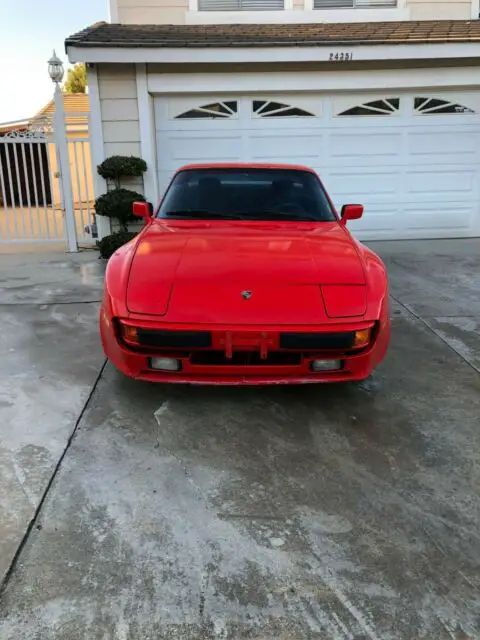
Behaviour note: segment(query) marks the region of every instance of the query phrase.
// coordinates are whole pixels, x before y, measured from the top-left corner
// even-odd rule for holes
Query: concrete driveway
[[[287,388],[216,388],[168,387],[130,382],[104,363],[98,340],[96,318],[102,283],[102,265],[95,254],[0,256],[0,576],[3,581],[0,611],[1,640],[90,640],[238,638],[275,639],[480,639],[480,240],[372,244],[389,265],[393,303],[393,335],[390,356],[369,381],[358,385]]]

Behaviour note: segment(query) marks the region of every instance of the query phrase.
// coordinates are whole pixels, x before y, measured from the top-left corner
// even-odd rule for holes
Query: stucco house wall
[[[124,24],[178,24],[210,22],[289,22],[290,20],[310,22],[337,21],[342,22],[409,19],[413,20],[464,19],[478,16],[478,0],[397,0],[397,8],[347,9],[334,10],[330,9],[313,11],[313,0],[286,0],[284,11],[200,12],[195,10],[196,0],[112,0],[111,5],[112,21]],[[300,13],[292,17],[292,11]]]
[[[473,7],[474,3],[463,0],[408,0],[408,4],[410,9],[410,20],[429,20],[433,19],[437,20],[448,19],[468,19],[475,16]]]
[[[97,65],[97,72],[103,135],[104,153],[105,158],[114,155],[124,155],[141,157],[140,132],[136,77],[136,69],[134,64],[115,65],[111,64]],[[143,178],[129,178],[122,180],[122,186],[143,193]]]

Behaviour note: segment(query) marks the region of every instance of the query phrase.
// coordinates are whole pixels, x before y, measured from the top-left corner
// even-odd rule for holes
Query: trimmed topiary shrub
[[[143,159],[132,156],[111,156],[103,161],[97,168],[97,172],[105,179],[111,179],[115,181],[116,188],[120,188],[120,176],[141,176],[147,169],[147,164]]]
[[[100,251],[101,258],[109,259],[114,252],[119,248],[134,238],[137,234],[133,232],[127,232],[123,231],[105,237],[97,243]]]
[[[132,206],[134,201],[146,201],[143,195],[128,189],[119,188],[108,192],[98,197],[95,202],[95,213],[101,215],[111,218],[116,218],[125,232],[128,230],[128,222],[136,219],[132,212]]]
[[[141,176],[147,169],[146,163],[143,159],[132,156],[120,156],[116,155],[105,159],[97,168],[97,172],[106,180],[113,180],[115,188],[111,189],[105,194],[98,197],[95,202],[95,213],[102,216],[117,219],[123,232],[128,232],[128,222],[134,220],[132,209],[133,202],[138,201],[146,201],[143,195],[132,190],[121,187],[121,180],[122,176]]]

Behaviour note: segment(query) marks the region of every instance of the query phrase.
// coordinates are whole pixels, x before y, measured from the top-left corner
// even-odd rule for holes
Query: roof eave
[[[221,45],[214,43],[208,46],[188,43],[185,47],[180,43],[150,46],[122,42],[121,46],[110,43],[94,43],[76,42],[72,39],[65,41],[69,62],[104,63],[215,63],[221,62],[242,63],[329,62],[332,54],[351,52],[351,59],[356,62],[405,60],[480,59],[480,38],[466,41],[462,39],[455,40],[442,38],[437,40],[428,42],[412,40],[408,43],[393,40],[388,42],[371,40],[320,42],[316,43],[304,42],[287,45],[282,42],[266,45],[261,43],[247,44],[230,43]],[[331,63],[346,66],[349,62],[333,62]]]

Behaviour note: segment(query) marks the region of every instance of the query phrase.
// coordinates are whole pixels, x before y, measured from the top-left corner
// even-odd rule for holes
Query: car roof
[[[202,163],[185,165],[179,168],[176,173],[183,171],[214,169],[272,169],[279,170],[300,171],[304,172],[315,173],[313,169],[307,166],[290,164],[276,163],[235,163],[229,162],[227,163]]]

